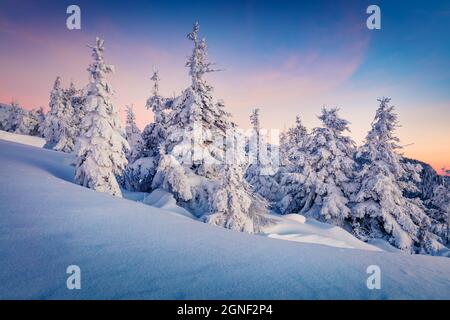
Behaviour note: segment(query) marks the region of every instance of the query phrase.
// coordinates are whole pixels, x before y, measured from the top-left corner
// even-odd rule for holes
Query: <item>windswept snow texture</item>
[[[74,172],[71,155],[0,140],[0,175],[3,182],[0,188],[0,298],[67,299],[113,298],[186,299],[401,299],[419,298],[450,299],[450,259],[446,258],[331,247],[322,245],[284,241],[232,231],[209,225],[144,204],[103,194],[72,183]],[[368,265],[378,265],[381,269],[381,290],[369,290],[366,285]],[[68,290],[66,268],[74,264],[81,268],[81,290]]]

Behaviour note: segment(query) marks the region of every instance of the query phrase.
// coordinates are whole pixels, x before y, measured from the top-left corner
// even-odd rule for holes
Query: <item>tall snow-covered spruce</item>
[[[129,145],[124,137],[124,133],[121,127],[118,109],[112,104],[111,99],[113,91],[106,79],[106,75],[113,72],[113,66],[106,64],[104,60],[104,40],[97,38],[94,46],[89,46],[92,50],[93,63],[89,67],[90,82],[87,89],[87,94],[84,108],[85,112],[85,116],[81,124],[82,132],[79,138],[79,145],[77,149],[77,159],[75,179],[77,183],[84,186],[102,192],[106,192],[121,197],[121,191],[115,176],[121,176],[124,169],[127,164],[126,153],[129,149]]]
[[[278,170],[278,163],[275,163],[274,158],[279,154],[274,152],[274,146],[267,144],[266,130],[261,129],[259,117],[260,108],[254,108],[250,116],[250,121],[253,126],[251,135],[249,139],[248,147],[249,165],[245,173],[245,178],[255,191],[256,192],[271,203],[275,203],[281,197],[280,188],[276,180],[275,176]]]
[[[429,217],[425,214],[423,205],[419,199],[408,199],[403,195],[403,191],[408,189],[404,180],[405,175],[409,175],[409,170],[401,161],[399,140],[395,135],[395,130],[398,126],[398,117],[394,110],[394,106],[389,106],[390,98],[379,99],[380,105],[376,113],[375,119],[363,145],[357,153],[357,158],[362,167],[358,175],[360,186],[353,199],[355,203],[352,209],[352,214],[354,233],[362,239],[375,238],[384,238],[400,249],[411,252],[422,252],[435,253],[443,248],[437,236],[431,232],[431,222]]]
[[[64,91],[66,98],[70,103],[72,107],[73,113],[73,117],[72,121],[73,131],[76,138],[81,134],[81,122],[84,117],[85,113],[84,111],[85,97],[83,90],[77,89],[72,81],[68,88]]]
[[[158,71],[156,69],[150,79],[154,82],[152,94],[148,99],[146,103],[146,108],[154,113],[154,122],[146,126],[142,134],[147,157],[152,157],[159,158],[159,149],[164,143],[167,137],[167,113],[171,108],[173,100],[171,99],[162,97],[159,92],[159,82],[160,80]]]
[[[306,179],[311,171],[311,164],[307,152],[308,141],[310,137],[306,128],[302,123],[300,116],[297,116],[295,126],[289,129],[284,135],[281,147],[282,167],[278,174],[280,187],[283,195],[282,199],[279,201],[278,206],[279,211],[284,214],[289,213],[299,213],[305,205],[307,197],[307,190],[304,186]]]
[[[167,165],[171,163],[170,159],[161,159],[161,152],[164,148],[167,136],[167,113],[170,112],[173,99],[162,97],[159,92],[159,82],[160,80],[158,71],[154,70],[152,77],[150,78],[153,82],[152,94],[147,100],[145,107],[153,112],[154,116],[154,121],[146,126],[141,134],[142,144],[139,154],[135,154],[133,161],[129,163],[124,173],[124,178],[123,183],[125,188],[130,190],[144,192],[151,192],[156,181],[154,181],[155,175],[159,167],[160,173],[157,180],[161,178],[161,172]]]
[[[266,210],[263,200],[252,192],[248,184],[243,180],[236,184],[236,177],[243,177],[243,172],[247,165],[244,154],[244,143],[238,144],[242,147],[240,161],[226,166],[227,139],[244,138],[238,132],[236,126],[230,119],[230,114],[225,111],[223,103],[214,101],[212,94],[212,87],[203,79],[206,73],[216,71],[207,58],[207,51],[206,40],[199,38],[199,24],[195,23],[192,32],[188,34],[188,39],[192,41],[194,46],[193,51],[186,64],[191,78],[191,85],[179,96],[170,101],[170,112],[164,115],[165,131],[168,137],[160,147],[160,161],[151,188],[162,188],[173,193],[178,202],[188,208],[207,222],[240,231],[255,232],[268,220],[263,216]],[[233,207],[226,210],[220,205],[221,201],[230,201]],[[156,109],[154,102],[161,103],[153,98],[148,105],[152,105],[154,110],[160,111],[160,104]],[[163,118],[156,113],[155,119]],[[225,169],[227,178],[222,179]],[[154,77],[154,81],[159,80]]]
[[[192,83],[181,95],[174,100],[171,112],[168,117],[166,151],[174,156],[177,161],[186,166],[196,174],[210,178],[217,177],[224,159],[225,148],[224,144],[227,128],[229,124],[229,115],[222,109],[222,105],[214,102],[212,95],[212,88],[203,78],[205,74],[216,70],[212,68],[212,63],[208,62],[206,40],[199,38],[199,24],[195,23],[192,32],[188,34],[188,39],[193,41],[194,47],[193,52],[186,63]]]

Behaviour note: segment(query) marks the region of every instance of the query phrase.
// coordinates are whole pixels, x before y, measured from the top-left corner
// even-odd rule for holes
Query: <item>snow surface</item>
[[[298,214],[288,214],[288,215],[276,217],[277,223],[274,225],[264,228],[264,232],[267,236],[272,238],[299,242],[321,244],[334,247],[343,248],[360,249],[374,251],[383,251],[378,246],[365,243],[356,238],[346,231],[339,227],[320,222],[314,219],[307,219],[303,216]]]
[[[173,202],[161,194],[135,194],[135,200],[144,200],[160,208],[94,191],[73,183],[74,169],[72,155],[0,140],[0,176],[3,182],[0,193],[0,298],[67,299],[113,299],[135,298],[164,299],[410,299],[450,299],[450,260],[446,258],[375,251],[374,247],[367,244],[365,250],[361,250],[360,243],[343,236],[343,230],[294,216],[287,216],[279,225],[267,230],[268,234],[286,234],[289,227],[295,235],[313,230],[325,245],[284,241],[232,231],[202,223],[173,213]],[[382,273],[381,290],[368,290],[366,286],[366,270],[369,265],[379,265]],[[68,290],[66,268],[74,263],[81,268],[81,290]],[[329,246],[335,240],[335,247]]]
[[[15,142],[32,146],[38,147],[42,147],[44,146],[46,142],[44,138],[37,137],[33,136],[17,134],[8,132],[1,130],[0,131],[0,140],[12,141]]]
[[[159,208],[169,211],[172,213],[194,219],[194,216],[190,212],[176,204],[176,201],[172,194],[164,190],[160,189],[155,189],[152,193],[145,196],[143,200],[143,203]]]

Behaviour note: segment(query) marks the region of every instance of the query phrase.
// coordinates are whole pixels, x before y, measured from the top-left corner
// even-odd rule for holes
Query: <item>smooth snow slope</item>
[[[33,298],[37,299],[74,298],[239,299],[305,299],[351,299],[450,298],[450,259],[444,258],[339,248],[312,244],[283,241],[235,232],[205,224],[143,204],[95,192],[72,183],[73,171],[71,156],[65,154],[0,140],[0,175],[2,183],[0,190],[0,298]],[[366,286],[366,267],[374,264],[380,266],[382,274],[381,290],[368,290]],[[67,290],[66,285],[66,267],[73,264],[81,266],[81,290]]]
[[[17,134],[8,132],[1,130],[0,131],[0,140],[4,140],[9,141],[16,142],[37,147],[42,147],[44,146],[46,142],[44,138],[37,137],[33,136]]]

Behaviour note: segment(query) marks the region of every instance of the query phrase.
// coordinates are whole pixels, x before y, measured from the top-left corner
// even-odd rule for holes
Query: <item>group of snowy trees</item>
[[[56,78],[50,96],[49,111],[45,114],[42,107],[29,111],[20,107],[18,103],[13,102],[9,105],[0,104],[0,130],[21,134],[42,137],[46,139],[46,147],[52,149],[69,153],[74,151],[76,142],[81,130],[81,121],[84,116],[84,95],[82,91],[75,88],[73,82],[68,89],[62,88],[60,76]]]
[[[262,226],[271,221],[265,217],[266,209],[266,201],[252,190],[251,185],[244,180],[245,169],[248,165],[246,157],[242,155],[236,145],[241,141],[240,134],[221,101],[215,101],[212,94],[213,89],[204,78],[205,74],[216,71],[208,60],[206,40],[199,37],[199,25],[197,22],[187,37],[193,44],[193,51],[186,63],[191,79],[191,85],[178,96],[170,98],[162,97],[159,92],[159,75],[156,70],[151,78],[154,82],[151,98],[147,101],[146,107],[154,112],[154,122],[147,125],[140,138],[131,138],[137,134],[137,130],[130,130],[129,141],[132,146],[129,158],[130,162],[125,171],[123,185],[127,188],[140,191],[149,191],[160,188],[172,193],[178,202],[189,209],[203,221],[236,230],[250,232],[258,232]],[[129,112],[127,127],[135,127],[133,115]]]
[[[338,108],[324,109],[319,117],[323,126],[313,129],[310,134],[297,117],[295,126],[282,134],[280,149],[281,166],[269,177],[259,178],[253,169],[246,178],[253,183],[254,189],[271,202],[273,208],[281,213],[299,213],[349,229],[362,240],[377,238],[385,239],[395,246],[405,251],[436,254],[443,250],[448,243],[448,218],[450,207],[450,190],[442,185],[435,185],[433,196],[428,199],[410,196],[417,192],[417,185],[420,181],[421,166],[405,160],[399,152],[401,147],[395,133],[398,123],[397,115],[388,98],[379,99],[380,104],[369,132],[363,145],[358,148],[344,132],[349,131],[348,122],[338,116]],[[270,196],[280,194],[280,197],[268,198],[265,191],[269,186],[274,189]],[[252,124],[257,122],[254,112],[251,117]]]
[[[12,102],[10,105],[0,104],[0,130],[19,134],[43,137],[45,115],[42,107],[30,111],[26,110],[19,106],[18,102]]]
[[[420,166],[404,160],[399,151],[400,147],[394,131],[398,125],[397,116],[387,98],[382,98],[371,128],[362,146],[358,147],[348,135],[349,122],[339,117],[337,108],[323,109],[319,118],[323,124],[309,132],[297,116],[295,126],[282,134],[279,146],[268,145],[265,132],[260,128],[259,109],[255,109],[250,117],[253,129],[249,137],[245,137],[225,110],[223,102],[214,100],[211,87],[205,79],[205,74],[216,71],[208,60],[206,41],[199,37],[199,26],[196,22],[188,38],[193,44],[193,50],[186,63],[192,83],[178,97],[162,97],[159,90],[159,74],[155,70],[151,78],[154,84],[145,107],[154,112],[154,121],[140,131],[136,124],[136,118],[132,107],[127,108],[126,132],[122,132],[115,107],[109,102],[112,91],[105,78],[113,69],[103,61],[103,41],[98,39],[93,51],[94,62],[90,67],[91,82],[86,94],[85,115],[81,128],[76,179],[80,184],[116,195],[121,195],[116,177],[124,189],[149,192],[159,188],[172,193],[177,202],[206,222],[240,231],[259,232],[262,226],[272,222],[266,215],[268,207],[281,213],[299,213],[349,229],[361,239],[383,238],[404,251],[437,254],[443,249],[448,237],[449,188],[438,187],[430,200],[412,197],[420,179]],[[278,160],[268,155],[279,152]],[[60,99],[55,93],[55,104]]]
[[[81,131],[81,121],[84,116],[84,96],[81,90],[76,89],[72,82],[67,90],[61,87],[61,78],[57,77],[50,95],[49,110],[45,118],[44,131],[44,137],[46,140],[46,147],[55,150],[70,153],[75,150],[76,141]]]
[[[49,111],[45,115],[42,108],[30,111],[20,108],[16,102],[9,105],[0,105],[0,130],[21,134],[34,135],[44,137],[46,141],[45,147],[62,152],[73,153],[77,154],[75,181],[81,185],[117,196],[121,196],[121,192],[117,178],[121,177],[128,162],[127,158],[132,161],[141,156],[143,148],[140,132],[134,122],[135,118],[131,106],[128,110],[128,115],[126,132],[122,130],[118,110],[111,102],[113,90],[106,80],[106,74],[113,72],[113,67],[108,65],[104,61],[104,42],[97,37],[95,45],[90,47],[94,61],[89,67],[90,83],[82,90],[77,90],[72,82],[68,88],[63,88],[61,84],[61,78],[57,76],[50,94]],[[133,147],[131,152],[127,139]]]

